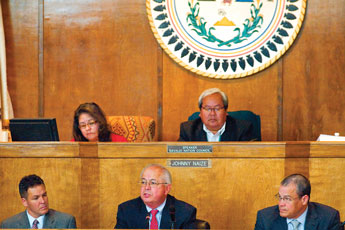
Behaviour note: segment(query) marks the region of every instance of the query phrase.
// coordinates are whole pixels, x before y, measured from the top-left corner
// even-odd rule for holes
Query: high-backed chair
[[[253,124],[254,134],[256,138],[257,141],[261,141],[261,121],[260,116],[250,111],[246,110],[241,110],[239,111],[234,111],[228,112],[229,115],[234,118],[240,120],[245,120],[249,121]],[[198,118],[199,118],[199,116],[200,112],[196,112],[189,116],[188,120],[194,120]]]
[[[110,128],[113,133],[123,136],[127,139],[128,142],[148,142],[153,141],[155,134],[155,122],[152,117],[144,116],[107,116],[107,121]]]
[[[210,229],[210,225],[207,221],[199,219],[196,219],[195,221],[195,225],[196,229]]]

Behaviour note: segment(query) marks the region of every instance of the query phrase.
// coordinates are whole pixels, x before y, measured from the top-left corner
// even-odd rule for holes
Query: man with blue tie
[[[276,196],[279,202],[278,205],[266,208],[258,211],[257,218],[255,226],[255,230],[340,230],[340,217],[338,211],[328,206],[310,201],[311,186],[309,180],[304,176],[300,174],[292,174],[283,180],[280,185],[279,192]]]
[[[47,193],[45,187],[44,181],[40,177],[36,175],[30,175],[22,178],[19,184],[19,192],[21,197],[22,203],[26,208],[26,211],[20,213],[3,221],[0,226],[7,229],[27,229],[31,228],[36,229],[48,228],[59,229],[69,229],[76,228],[76,222],[75,217],[65,213],[59,212],[53,209],[49,209],[49,205]]]
[[[171,189],[171,183],[172,181],[170,172],[163,166],[156,164],[152,164],[147,166],[142,170],[139,183],[141,187],[140,197],[124,202],[118,206],[116,229],[174,229],[172,228],[181,229],[195,229],[194,223],[196,219],[196,208],[191,205],[179,200],[168,194]]]

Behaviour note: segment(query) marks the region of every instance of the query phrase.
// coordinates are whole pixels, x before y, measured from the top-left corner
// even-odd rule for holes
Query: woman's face
[[[99,129],[99,124],[92,116],[87,113],[81,113],[79,117],[79,129],[80,129],[83,136],[89,141],[98,141]]]

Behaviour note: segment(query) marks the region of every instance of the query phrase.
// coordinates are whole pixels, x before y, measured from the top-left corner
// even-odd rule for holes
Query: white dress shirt
[[[38,226],[37,224],[38,229],[42,229],[43,228],[43,224],[45,216],[46,215],[43,215],[37,218],[32,217],[28,212],[26,209],[26,213],[28,217],[30,225],[30,228],[32,228],[34,220],[37,219],[38,221]]]
[[[225,122],[222,127],[222,128],[218,130],[216,134],[214,134],[209,130],[207,128],[205,124],[203,124],[203,129],[206,133],[207,134],[207,138],[208,142],[219,142],[222,134],[223,134],[225,130],[226,122]]]

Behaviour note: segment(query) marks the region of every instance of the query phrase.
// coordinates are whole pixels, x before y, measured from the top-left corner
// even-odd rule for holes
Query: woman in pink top
[[[73,137],[72,141],[87,141],[98,142],[96,141],[103,142],[127,142],[127,140],[123,137],[115,134],[110,131],[108,127],[106,119],[104,113],[99,106],[95,103],[91,102],[92,103],[85,103],[80,105],[76,110],[74,114],[73,131]]]

